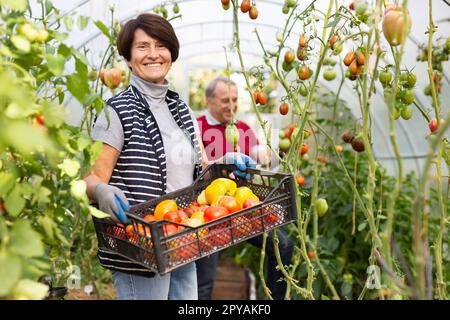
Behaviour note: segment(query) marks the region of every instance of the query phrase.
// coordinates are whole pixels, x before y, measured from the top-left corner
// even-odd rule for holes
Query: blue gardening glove
[[[252,179],[253,175],[250,174],[245,172],[247,168],[256,168],[256,164],[254,160],[245,154],[239,153],[233,152],[235,153],[227,153],[223,158],[223,163],[226,164],[232,164],[237,166],[239,170],[232,171],[234,175],[248,180]]]
[[[129,210],[129,204],[122,190],[116,187],[109,185],[105,183],[99,183],[95,188],[93,196],[98,205],[100,210],[111,215],[113,220],[122,222],[122,223],[126,224],[127,220],[125,212]]]

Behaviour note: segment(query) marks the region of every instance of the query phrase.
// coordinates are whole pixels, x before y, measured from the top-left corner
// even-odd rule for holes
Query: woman
[[[101,113],[93,128],[93,139],[103,141],[103,149],[93,169],[85,178],[88,196],[99,205],[99,209],[110,214],[116,220],[125,221],[125,212],[132,206],[190,185],[203,167],[209,164],[200,137],[199,129],[190,109],[179,97],[177,93],[168,89],[169,84],[165,77],[178,57],[179,43],[173,28],[167,20],[155,14],[142,14],[124,24],[119,34],[117,44],[119,54],[124,57],[132,73],[130,85],[127,89],[108,100],[110,123],[108,127],[105,114]],[[195,263],[190,263],[162,276],[154,273],[118,255],[99,250],[98,255],[101,265],[111,270],[118,299],[197,299],[197,285]],[[245,177],[244,171],[248,167],[255,167],[254,163],[248,156],[232,153],[218,161],[236,164],[241,171],[234,173]]]

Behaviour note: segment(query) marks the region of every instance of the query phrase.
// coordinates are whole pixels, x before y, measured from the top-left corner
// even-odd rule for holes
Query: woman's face
[[[171,53],[160,41],[151,37],[141,29],[137,29],[134,35],[134,39],[132,45],[130,61],[127,61],[128,66],[132,68],[132,73],[141,78],[147,81],[158,84],[163,84],[165,77],[169,71],[171,66]]]

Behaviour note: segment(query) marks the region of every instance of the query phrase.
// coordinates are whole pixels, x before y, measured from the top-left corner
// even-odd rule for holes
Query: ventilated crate
[[[179,208],[185,208],[195,201],[200,193],[204,189],[214,180],[221,177],[229,178],[231,173],[238,168],[232,165],[214,164],[207,167],[199,178],[190,186],[132,207],[127,214],[128,222],[137,231],[131,234],[126,232],[126,225],[116,224],[109,219],[100,219],[94,218],[94,222],[99,246],[102,250],[111,251],[162,275],[190,262],[211,254],[280,226],[296,221],[297,218],[294,177],[291,175],[248,168],[247,172],[253,174],[253,179],[249,180],[235,178],[238,187],[247,186],[258,196],[261,202],[257,205],[239,211],[195,228],[184,226],[184,230],[168,236],[166,230],[170,224],[183,225],[163,220],[148,222],[142,218],[148,214],[153,214],[156,205],[163,200],[172,199],[176,201]]]

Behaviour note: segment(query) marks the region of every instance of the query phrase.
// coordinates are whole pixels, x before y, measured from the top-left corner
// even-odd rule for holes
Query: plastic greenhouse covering
[[[173,67],[170,76],[172,84],[184,99],[187,100],[190,86],[188,73],[192,70],[201,69],[225,70],[226,64],[224,47],[228,47],[233,39],[233,19],[231,10],[225,11],[212,0],[178,0],[182,17],[171,21],[180,41],[180,57]],[[240,33],[242,50],[246,67],[262,64],[262,51],[254,31],[257,30],[265,47],[269,49],[277,45],[276,34],[280,32],[285,18],[282,12],[283,0],[258,0],[260,15],[256,21],[246,17],[240,20]],[[429,82],[426,63],[419,63],[415,60],[419,52],[419,46],[427,41],[427,31],[429,20],[427,6],[429,1],[415,0],[408,3],[413,23],[405,47],[405,54],[402,63],[405,68],[413,69],[417,75],[417,83],[415,89],[415,99],[426,108],[432,108],[430,98],[424,95],[423,89]],[[96,20],[109,21],[111,13],[110,8],[113,7],[116,18],[123,22],[143,12],[150,12],[156,7],[169,1],[108,0],[96,1],[59,1],[54,3],[66,15],[84,15]],[[420,114],[416,112],[410,121],[396,121],[396,132],[401,155],[404,161],[405,171],[419,171],[427,152],[428,142],[424,138],[428,133],[428,128],[421,123]],[[378,88],[371,111],[374,125],[373,139],[375,155],[392,174],[396,172],[394,157],[387,130],[389,120],[387,110],[384,106],[382,86],[377,82]],[[79,48],[84,46],[89,49],[89,58],[92,65],[99,65],[107,41],[94,24],[90,23],[87,29],[79,31],[75,28],[70,34],[69,42]],[[450,37],[450,7],[445,0],[433,0],[433,20],[438,26],[434,39]],[[360,118],[357,96],[350,82],[346,81],[339,97],[347,102],[355,118]],[[450,107],[449,74],[450,64],[444,64],[441,101],[443,114],[447,113]],[[235,79],[240,87],[240,112],[248,111],[250,99],[246,93],[243,79],[236,75]],[[82,114],[75,100],[68,99],[66,103],[71,111],[72,122],[77,122]],[[323,87],[336,93],[340,81],[326,82],[319,78]],[[240,70],[236,54],[228,51],[228,56],[235,70]],[[258,127],[255,116],[250,112],[243,116],[254,128]],[[319,0],[314,3],[319,10],[326,11],[329,1]],[[274,128],[282,126],[279,119],[268,114],[263,117],[274,122]],[[301,7],[309,5],[312,1],[302,1]],[[293,29],[293,35],[300,35],[302,31]],[[295,47],[295,43],[286,43],[287,46]],[[343,53],[352,48],[344,46]],[[383,37],[384,50],[388,47]],[[291,37],[294,42],[297,37]]]

